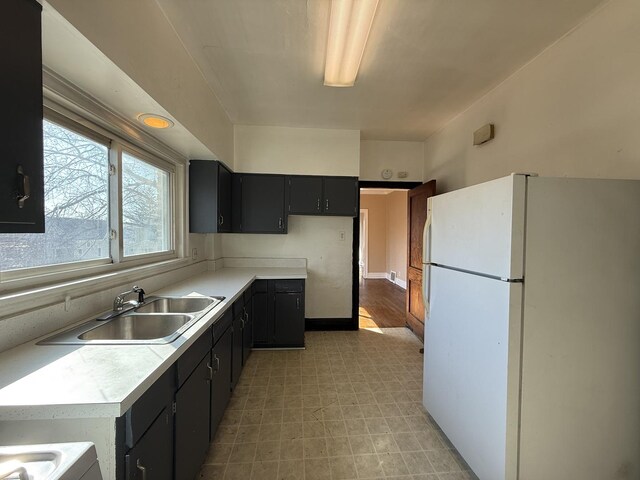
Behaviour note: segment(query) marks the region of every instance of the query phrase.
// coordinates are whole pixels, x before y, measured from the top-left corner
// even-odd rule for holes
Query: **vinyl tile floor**
[[[341,332],[306,332],[306,349],[286,351],[254,351],[249,358],[198,477],[207,480],[303,480],[374,479],[431,480],[470,480],[476,478],[422,406],[422,355],[418,352],[422,344],[405,327]]]

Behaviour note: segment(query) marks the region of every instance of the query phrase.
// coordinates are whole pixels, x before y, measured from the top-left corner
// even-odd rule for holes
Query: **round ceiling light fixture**
[[[170,128],[175,125],[173,121],[165,117],[155,114],[145,113],[141,114],[137,117],[140,122],[149,127],[157,129],[165,129]]]

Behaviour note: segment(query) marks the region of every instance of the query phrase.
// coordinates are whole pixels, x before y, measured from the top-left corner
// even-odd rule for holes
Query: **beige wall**
[[[209,252],[226,257],[307,258],[309,275],[306,286],[306,318],[351,318],[352,286],[352,251],[353,219],[349,217],[321,217],[289,216],[289,233],[285,235],[211,235]],[[239,172],[308,174],[323,175],[359,175],[359,131],[272,127],[234,126],[236,151],[234,169]],[[345,232],[345,239],[340,241],[340,232]]]
[[[640,3],[636,0],[612,0],[586,21],[452,121],[441,131],[425,141],[425,179],[437,178],[439,193],[506,175],[512,172],[536,172],[540,175],[621,178],[640,178],[640,136],[638,130],[640,115]],[[496,124],[496,138],[484,146],[476,147],[471,146],[473,131],[489,121]]]
[[[60,0],[48,0],[51,5],[126,74],[161,105],[220,159],[229,165],[233,163],[233,128],[226,113],[160,8],[154,0],[94,0],[90,1]]]
[[[235,143],[235,161],[234,168],[236,172],[324,175],[358,176],[360,161],[360,131],[353,130],[251,126],[235,125],[234,129]]]
[[[300,258],[306,258],[308,274],[305,296],[305,313],[307,318],[344,318],[351,317],[352,253],[352,231],[353,219],[348,217],[288,216],[288,235],[268,235],[228,234],[220,235],[224,257]],[[339,231],[345,232],[345,240],[340,240]]]
[[[393,170],[393,177],[388,181],[423,181],[424,142],[390,141],[364,140],[360,143],[360,180],[382,181],[381,172],[385,169]],[[408,173],[407,178],[398,178],[398,172],[403,171]]]
[[[372,274],[382,274],[387,272],[387,240],[386,229],[387,231],[386,195],[372,195],[366,194],[360,196],[360,208],[368,210],[368,219],[369,223],[368,228],[367,265],[367,273]]]
[[[389,275],[391,271],[397,271],[397,283],[404,287],[406,281],[407,241],[407,191],[398,191],[382,195],[376,194],[360,194],[360,209],[367,209],[369,222],[368,231],[368,274],[376,276],[383,274]]]
[[[387,201],[387,228],[386,232],[387,240],[386,258],[387,262],[387,272],[397,271],[397,278],[401,282],[395,281],[403,286],[406,282],[407,244],[407,191],[390,192],[386,197]]]

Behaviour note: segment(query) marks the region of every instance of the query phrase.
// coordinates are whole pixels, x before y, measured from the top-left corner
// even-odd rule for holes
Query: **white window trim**
[[[60,302],[67,295],[77,296],[85,295],[127,282],[184,267],[194,263],[188,254],[188,224],[186,194],[186,177],[187,159],[153,137],[129,120],[118,114],[45,68],[43,73],[44,83],[44,105],[47,110],[54,112],[51,119],[58,123],[58,118],[69,119],[71,125],[78,124],[82,127],[78,132],[102,143],[107,139],[110,143],[110,164],[114,157],[121,159],[120,151],[125,150],[149,163],[170,172],[171,177],[172,223],[172,246],[171,251],[132,256],[121,258],[119,253],[112,259],[103,259],[7,271],[0,270],[0,318]],[[117,207],[110,205],[110,215],[119,215],[120,201]],[[118,232],[122,231],[121,218]],[[135,136],[129,134],[133,131]]]

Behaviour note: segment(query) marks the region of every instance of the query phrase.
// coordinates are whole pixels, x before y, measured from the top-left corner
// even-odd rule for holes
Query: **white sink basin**
[[[94,445],[89,442],[76,442],[72,443],[33,445],[0,446],[0,478],[23,480],[102,480],[97,463],[97,457]]]

